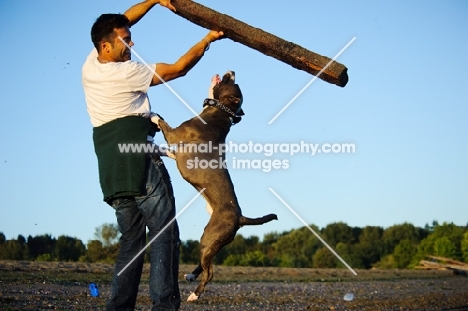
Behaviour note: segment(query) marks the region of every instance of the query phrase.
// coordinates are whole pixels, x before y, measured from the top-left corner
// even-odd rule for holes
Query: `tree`
[[[85,254],[86,249],[84,245],[81,240],[71,237],[62,235],[58,237],[56,245],[57,260],[62,261],[77,261],[81,256]]]
[[[180,260],[182,263],[189,264],[198,264],[200,260],[200,245],[199,241],[195,240],[189,240],[181,243],[180,252]]]
[[[468,232],[467,230],[464,234],[463,241],[462,239],[461,246],[462,258],[464,261],[464,262],[468,263]]]
[[[245,239],[241,234],[237,234],[232,242],[223,248],[221,250],[216,256],[214,260],[214,264],[224,264],[225,260],[231,255],[242,255],[247,253],[247,252],[256,250],[260,248],[259,242],[259,238],[256,236],[251,236]]]
[[[90,262],[98,262],[104,259],[104,255],[102,242],[98,240],[89,240],[87,244],[87,250],[85,255],[82,259],[83,261]]]
[[[456,247],[453,241],[451,241],[448,237],[444,236],[439,238],[434,241],[434,255],[442,257],[453,258],[455,258],[457,252]]]
[[[9,260],[21,260],[25,259],[25,254],[26,248],[17,240],[8,240],[6,241],[0,245],[0,259]]]
[[[451,255],[449,257],[456,260],[462,260],[462,254],[461,245],[464,238],[464,229],[455,225],[452,223],[443,223],[442,225],[438,225],[436,221],[434,221],[435,225],[433,232],[420,242],[417,252],[413,260],[413,264],[417,264],[420,260],[424,259],[426,255],[433,255],[442,254]]]
[[[357,242],[358,236],[354,236],[353,228],[342,222],[338,222],[336,223],[332,223],[327,225],[322,231],[322,236],[325,241],[331,246],[335,248],[337,244],[341,242],[347,244],[352,244]]]
[[[25,238],[20,234],[17,239],[7,240],[6,239],[3,233],[0,232],[0,259],[9,260],[22,260],[27,259],[28,251]]]
[[[417,251],[417,247],[414,241],[408,239],[404,239],[397,244],[394,249],[393,255],[395,268],[403,269],[408,267]]]
[[[329,249],[325,247],[322,247],[317,250],[313,256],[313,267],[316,268],[335,268],[337,264],[337,260],[335,256]]]
[[[259,239],[257,236],[251,236],[247,238],[244,238],[241,234],[237,234],[232,242],[226,246],[226,249],[228,249],[230,254],[231,253],[240,254],[244,254],[249,250],[254,249],[258,247]]]
[[[277,249],[279,256],[279,265],[283,267],[312,267],[313,263],[312,257],[316,251],[320,246],[320,243],[316,237],[310,231],[307,227],[301,227],[303,228],[293,230],[279,238],[277,244]],[[319,232],[318,228],[313,225],[311,227],[314,231]]]
[[[262,251],[258,250],[253,250],[255,251],[250,251],[245,254],[231,254],[224,260],[223,265],[232,266],[250,266],[254,267],[265,266],[269,266],[270,264],[268,259]]]
[[[408,240],[412,243],[417,244],[428,235],[429,231],[421,228],[418,228],[411,224],[407,223],[402,223],[404,224],[395,225],[388,228],[384,231],[382,236],[383,248],[383,254],[392,254],[395,248],[400,242],[404,240]]]
[[[101,241],[104,247],[108,247],[119,242],[118,241],[120,235],[117,224],[106,223],[97,228],[96,226],[94,235],[97,240]]]
[[[50,254],[52,258],[54,255],[56,240],[55,238],[52,238],[50,234],[43,234],[45,235],[34,236],[36,237],[28,236],[27,243],[26,243],[28,248],[29,258],[32,260],[36,260],[37,257],[42,254]]]
[[[20,245],[24,245],[26,244],[26,240],[24,236],[22,235],[18,235],[17,240]]]
[[[242,259],[241,265],[246,266],[252,266],[257,267],[262,266],[266,266],[270,265],[268,259],[263,252],[259,250],[258,250],[247,252],[243,257],[243,261]]]
[[[350,266],[354,268],[364,268],[364,266],[361,259],[359,254],[358,253],[356,245],[352,245],[340,242],[341,243],[338,243],[336,247],[336,251],[345,262]],[[341,261],[337,261],[337,268],[345,268],[345,266]]]
[[[382,227],[370,226],[366,226],[359,237],[359,242],[356,246],[356,250],[357,254],[362,262],[363,267],[367,269],[372,267],[372,265],[380,261],[381,256],[383,253],[382,241],[381,239],[383,231]]]
[[[95,240],[100,241],[102,246],[101,255],[93,254],[92,257],[94,258],[98,257],[100,261],[108,263],[114,263],[120,248],[119,240],[120,236],[120,233],[116,224],[106,223],[98,227],[96,227],[94,232]],[[97,243],[93,242],[93,247],[96,247],[95,251],[98,251],[99,247]],[[85,260],[91,260],[90,257]],[[147,248],[147,253],[149,250]]]
[[[276,233],[278,232],[271,232],[273,233],[269,233],[265,234],[263,240],[260,245],[261,249],[261,250],[265,255],[269,266],[278,266],[280,262],[277,246],[277,243],[278,239],[283,235]]]

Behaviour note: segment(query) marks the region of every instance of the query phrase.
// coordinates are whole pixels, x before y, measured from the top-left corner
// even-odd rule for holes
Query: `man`
[[[178,284],[179,247],[180,243],[177,221],[171,222],[175,216],[175,201],[169,176],[159,155],[153,155],[134,153],[120,153],[117,145],[127,143],[144,144],[151,140],[157,130],[154,124],[150,121],[151,109],[147,93],[150,86],[154,86],[183,76],[200,60],[210,43],[222,38],[223,32],[211,31],[173,64],[160,63],[147,66],[131,61],[130,47],[134,45],[131,38],[130,27],[140,20],[156,3],[175,12],[170,0],[147,0],[133,6],[123,14],[102,14],[91,28],[91,37],[95,48],[89,55],[82,68],[82,80],[88,111],[93,127],[93,140],[98,162],[100,182],[105,201],[114,208],[121,235],[120,242],[120,250],[116,260],[111,296],[107,304],[107,310],[134,310],[143,264],[143,254],[128,265],[144,247],[146,243],[146,226],[149,231],[148,236],[150,240],[157,235],[157,239],[151,244],[150,259],[150,295],[153,302],[153,310],[178,310],[180,305],[180,294]]]

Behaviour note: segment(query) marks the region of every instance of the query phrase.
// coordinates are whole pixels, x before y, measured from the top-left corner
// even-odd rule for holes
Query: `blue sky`
[[[267,188],[272,188],[308,223],[323,227],[330,223],[342,221],[352,226],[372,225],[385,227],[406,222],[421,226],[434,220],[464,225],[468,223],[468,89],[467,85],[468,3],[464,1],[306,1],[274,2],[263,0],[241,3],[233,1],[204,0],[200,3],[322,55],[333,57],[353,38],[357,38],[337,60],[348,67],[349,83],[344,89],[316,79],[271,125],[267,123],[314,77],[288,65],[228,39],[214,43],[197,66],[186,76],[169,84],[195,111],[200,111],[212,74],[234,70],[243,93],[245,118],[229,132],[228,140],[238,144],[249,143],[353,143],[357,147],[354,154],[283,155],[230,154],[228,159],[288,160],[289,168],[272,170],[268,173],[258,169],[230,171],[244,215],[254,217],[276,212],[280,220],[259,227],[243,228],[238,232],[245,236],[256,235],[262,238],[265,233],[299,228],[302,224]],[[5,44],[0,62],[3,110],[0,114],[0,230],[8,239],[38,234],[66,235],[80,238],[85,243],[93,237],[94,229],[102,224],[116,222],[113,210],[102,201],[92,140],[92,127],[87,114],[81,82],[81,66],[92,47],[89,34],[92,23],[101,13],[124,12],[134,1],[30,1],[24,2],[0,0],[0,34]],[[134,48],[148,63],[173,62],[206,34],[207,30],[189,22],[158,5],[132,29]],[[164,85],[149,90],[152,107],[174,126],[194,116]],[[208,220],[203,201],[200,197],[178,218],[182,240],[199,239]],[[172,160],[165,161],[171,174],[179,212],[195,195],[196,191],[181,178]],[[165,142],[160,134],[156,139],[159,143]]]

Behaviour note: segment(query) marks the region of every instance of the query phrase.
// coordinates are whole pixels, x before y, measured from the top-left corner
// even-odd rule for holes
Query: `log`
[[[348,80],[347,69],[344,65],[334,61],[318,76],[319,72],[333,59],[312,52],[294,43],[282,39],[274,35],[257,28],[251,26],[230,16],[223,14],[190,0],[172,0],[171,3],[176,9],[176,14],[202,27],[212,30],[223,31],[226,37],[258,51],[264,54],[275,58],[297,69],[305,71],[327,82],[343,87],[347,84]]]
[[[426,255],[426,257],[442,262],[449,264],[464,266],[466,266],[468,269],[468,264],[466,263],[451,259],[451,258],[442,257],[438,256]]]
[[[421,264],[423,268],[442,269],[447,269],[464,271],[468,271],[468,266],[466,265],[452,264],[448,264],[433,262],[434,261],[421,260],[420,262],[420,266]]]

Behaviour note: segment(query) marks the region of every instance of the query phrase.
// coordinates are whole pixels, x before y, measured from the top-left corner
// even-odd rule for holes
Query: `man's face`
[[[127,61],[131,59],[131,50],[127,46],[131,47],[135,44],[131,40],[131,33],[128,27],[123,27],[125,28],[120,28],[114,29],[115,35],[114,41],[109,50],[110,55],[115,62],[123,62]]]

